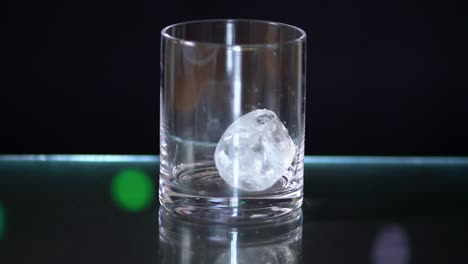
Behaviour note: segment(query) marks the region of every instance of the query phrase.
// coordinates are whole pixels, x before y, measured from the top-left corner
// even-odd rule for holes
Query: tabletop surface
[[[157,183],[159,160],[156,156],[91,155],[0,155],[0,263],[258,263],[396,263],[468,263],[468,158],[456,157],[305,157],[304,203],[302,210],[274,223],[237,226],[206,224],[175,217],[159,208],[157,201]],[[133,189],[139,190],[137,195],[129,195]]]

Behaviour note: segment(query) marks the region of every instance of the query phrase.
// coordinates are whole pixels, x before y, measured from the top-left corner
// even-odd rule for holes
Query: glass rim
[[[205,19],[201,20],[193,20],[172,24],[163,28],[161,31],[161,38],[171,40],[181,45],[190,46],[194,46],[201,45],[205,46],[224,47],[254,48],[255,47],[276,47],[293,43],[305,41],[307,36],[306,32],[302,29],[298,27],[289,24],[278,22],[265,20],[251,19]],[[197,23],[206,23],[208,22],[252,22],[265,24],[275,26],[283,26],[297,31],[300,35],[297,37],[289,40],[267,43],[238,44],[232,44],[218,43],[206,41],[196,41],[175,37],[168,33],[169,29],[179,26],[192,24]]]

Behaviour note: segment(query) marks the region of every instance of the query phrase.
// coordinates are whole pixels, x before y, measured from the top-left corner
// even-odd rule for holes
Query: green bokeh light
[[[3,207],[3,206],[0,202],[0,240],[4,239],[3,238],[5,227],[5,215]]]
[[[153,202],[155,195],[155,188],[153,182],[149,176],[141,170],[135,169],[127,169],[118,173],[114,178],[111,185],[111,192],[114,202],[121,208],[127,211],[135,212],[143,210],[150,206]]]

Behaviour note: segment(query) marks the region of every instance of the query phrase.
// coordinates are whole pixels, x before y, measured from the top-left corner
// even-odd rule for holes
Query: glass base
[[[272,195],[252,196],[242,196],[238,198],[230,197],[213,197],[187,194],[175,186],[161,181],[159,195],[160,204],[167,210],[176,214],[190,218],[201,219],[214,222],[230,223],[234,223],[258,221],[264,221],[285,215],[301,207],[303,200],[302,186],[294,191],[290,189],[284,192],[278,192]]]

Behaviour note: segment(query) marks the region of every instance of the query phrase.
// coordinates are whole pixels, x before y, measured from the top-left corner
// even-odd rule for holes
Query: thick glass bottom
[[[288,189],[283,192],[276,192],[272,194],[258,196],[241,194],[241,196],[223,197],[218,195],[214,196],[192,194],[188,194],[183,190],[172,184],[161,181],[160,186],[159,199],[161,204],[165,209],[177,214],[190,218],[203,219],[214,222],[233,223],[259,221],[264,221],[285,215],[301,207],[303,199],[302,189],[302,185],[298,185],[296,189]]]

